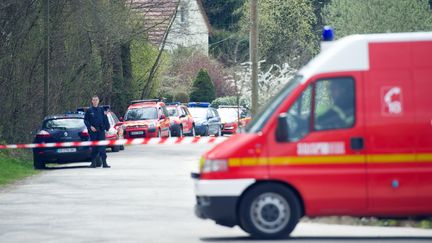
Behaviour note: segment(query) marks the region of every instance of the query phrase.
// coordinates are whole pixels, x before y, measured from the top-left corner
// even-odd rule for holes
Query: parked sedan
[[[89,141],[89,135],[86,127],[84,123],[84,114],[80,112],[75,113],[71,113],[49,116],[44,119],[40,130],[35,134],[34,143],[43,143],[66,142]],[[37,169],[41,169],[45,168],[46,163],[58,163],[81,162],[90,162],[91,158],[91,147],[67,147],[63,148],[33,148],[34,168]]]
[[[189,110],[192,115],[195,122],[195,129],[196,135],[200,135],[205,136],[211,135],[220,136],[221,134],[221,119],[216,109],[212,108],[209,103],[205,102],[198,103],[196,102],[191,102],[187,105]]]

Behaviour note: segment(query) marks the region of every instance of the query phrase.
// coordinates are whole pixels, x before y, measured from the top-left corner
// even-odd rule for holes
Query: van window
[[[314,130],[323,130],[340,129],[352,127],[354,124],[355,116],[355,103],[354,80],[351,78],[336,78],[330,79],[320,80],[316,82],[315,91],[314,116]]]
[[[287,120],[289,131],[288,137],[290,141],[297,141],[302,138],[309,133],[310,122],[311,112],[312,90],[310,85],[306,90],[305,89],[295,102],[289,109],[287,113]]]

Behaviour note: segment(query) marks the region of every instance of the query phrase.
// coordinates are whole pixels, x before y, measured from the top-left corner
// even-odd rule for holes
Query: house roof
[[[147,31],[149,40],[151,43],[159,46],[168,27],[171,19],[175,12],[177,4],[183,0],[131,0],[131,7],[135,10],[141,12],[144,16],[144,24]],[[201,0],[194,0],[198,3],[199,10],[203,17],[209,33],[210,33],[211,27],[208,18],[206,14]]]

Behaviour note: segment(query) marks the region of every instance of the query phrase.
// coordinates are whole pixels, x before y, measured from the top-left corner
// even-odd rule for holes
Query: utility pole
[[[252,71],[251,79],[252,85],[252,95],[251,99],[252,101],[252,105],[251,110],[252,116],[256,115],[258,107],[258,9],[257,11],[258,0],[251,0],[250,7],[251,16],[250,17],[250,56]]]
[[[49,98],[48,100],[49,94],[49,55],[50,57],[49,50],[49,0],[43,0],[44,23],[44,59],[43,57],[44,63],[43,62],[44,68],[44,84],[43,105],[43,114],[44,118],[47,114],[48,116]]]

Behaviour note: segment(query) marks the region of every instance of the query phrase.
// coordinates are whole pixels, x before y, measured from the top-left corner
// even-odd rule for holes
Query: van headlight
[[[228,170],[228,161],[226,160],[219,159],[215,160],[205,159],[202,168],[202,172],[206,173],[207,172],[220,172]]]

